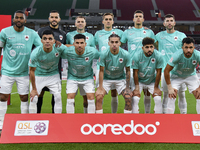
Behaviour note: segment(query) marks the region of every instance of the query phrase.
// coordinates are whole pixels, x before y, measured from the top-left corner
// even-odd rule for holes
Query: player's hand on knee
[[[139,90],[135,90],[132,92],[133,96],[137,96],[140,97],[140,91]]]
[[[55,46],[56,48],[61,46],[62,43],[60,41],[56,40],[55,42]]]
[[[161,96],[162,94],[162,92],[159,88],[155,87],[154,90],[153,97],[157,96]]]
[[[175,99],[177,94],[177,91],[173,88],[170,90],[168,89],[169,98],[172,99],[172,98]]]
[[[133,96],[132,91],[131,92],[130,88],[126,88],[122,91],[121,95],[122,94],[124,98],[125,95],[129,95],[131,98]]]
[[[97,97],[99,95],[104,95],[104,89],[99,87],[98,87],[96,92],[95,93],[95,97]]]
[[[32,103],[34,97],[37,96],[39,96],[37,90],[32,90],[30,94],[30,99]]]

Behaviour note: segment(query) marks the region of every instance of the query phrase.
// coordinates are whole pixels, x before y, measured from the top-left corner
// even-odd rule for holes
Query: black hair
[[[82,34],[77,34],[74,36],[74,40],[77,39],[82,39],[86,40],[86,36]]]
[[[182,41],[182,45],[184,45],[184,43],[188,44],[192,43],[195,44],[195,40],[191,37],[185,37]]]
[[[154,39],[153,39],[149,37],[145,37],[142,41],[142,45],[145,46],[145,45],[154,44]]]
[[[111,34],[108,39],[110,40],[110,38],[114,37],[118,37],[120,41],[120,39],[121,39],[119,35],[115,34]]]
[[[42,36],[45,35],[51,35],[51,33],[54,37],[54,35],[53,31],[49,30],[45,30],[42,32]]]

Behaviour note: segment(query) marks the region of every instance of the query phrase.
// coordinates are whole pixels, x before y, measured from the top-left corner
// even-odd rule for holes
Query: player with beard
[[[39,29],[38,32],[39,35],[42,39],[42,35],[43,31],[47,30],[51,30],[54,34],[54,36],[55,40],[59,41],[63,44],[66,44],[66,34],[63,30],[59,29],[59,23],[61,20],[59,13],[57,10],[52,10],[49,15],[49,24],[50,22],[49,26],[45,27]],[[49,91],[49,89],[45,87],[42,91],[38,98],[37,109],[37,113],[40,113],[41,111],[41,107],[42,107],[44,91]],[[52,113],[54,113],[54,97],[52,94],[52,103],[51,101],[52,107]],[[58,65],[58,66],[60,77],[61,79],[61,58]]]
[[[177,94],[181,87],[183,83],[187,85],[189,92],[195,96],[196,100],[196,106],[197,114],[200,114],[200,90],[199,81],[198,77],[196,73],[196,67],[199,62],[200,64],[200,52],[194,48],[194,39],[190,37],[187,37],[182,40],[182,49],[177,50],[172,56],[168,62],[166,67],[165,68],[164,73],[166,84],[167,84],[169,97],[167,105],[167,113],[172,114],[174,113],[175,109],[175,103]]]
[[[145,37],[149,37],[154,39],[155,41],[155,36],[152,30],[148,29],[143,27],[144,18],[144,14],[143,11],[139,10],[136,10],[133,17],[134,27],[130,29],[125,30],[122,36],[121,41],[123,43],[128,43],[128,51],[130,54],[131,58],[133,58],[133,57],[136,52],[141,50],[142,46],[142,41]],[[150,109],[151,103],[150,92],[149,94],[148,90],[144,89],[144,99],[145,113],[150,113]],[[130,85],[132,90],[134,90],[133,73],[131,68],[131,81]]]
[[[96,94],[96,113],[103,113],[102,103],[103,99],[103,98],[109,91],[114,84],[118,94],[122,94],[125,100],[125,104],[124,113],[131,113],[132,111],[131,99],[132,93],[129,87],[130,79],[130,73],[131,59],[129,53],[125,50],[120,47],[121,43],[120,41],[120,37],[116,34],[111,34],[108,39],[109,39],[108,45],[110,46],[106,49],[107,50],[102,51],[99,59],[100,70],[99,75],[99,88],[98,86],[95,96]],[[126,68],[126,72],[125,74],[124,68]]]
[[[39,36],[38,35],[35,31],[24,26],[26,22],[26,18],[25,13],[19,10],[14,13],[13,23],[15,24],[13,26],[2,29],[1,33],[0,34],[0,54],[3,47],[3,59],[1,71],[2,77],[1,76],[0,101],[0,129],[2,129],[3,122],[7,109],[7,103],[8,97],[11,92],[12,88],[12,86],[16,81],[18,91],[21,101],[21,113],[28,113],[28,102],[29,86],[28,63],[30,57],[31,51],[33,45],[37,46],[41,45],[41,41]]]
[[[166,30],[164,31],[162,31],[155,35],[158,42],[158,48],[162,55],[163,55],[164,63],[165,64],[163,69],[162,70],[161,85],[163,93],[163,113],[166,113],[167,111],[168,92],[167,85],[165,81],[164,74],[164,70],[167,64],[167,63],[175,52],[180,49],[181,49],[182,45],[182,41],[186,36],[185,34],[174,29],[175,25],[176,25],[175,18],[172,14],[168,14],[163,18],[165,18],[163,24],[165,26]],[[187,104],[185,96],[185,92],[187,89],[185,84],[182,84],[180,90],[179,88],[178,95],[179,99],[178,104],[180,111],[181,114],[186,114],[187,112]]]
[[[111,13],[105,13],[102,18],[103,18],[102,22],[104,25],[104,29],[101,30],[96,32],[95,35],[95,44],[98,45],[99,51],[101,52],[105,50],[109,47],[108,42],[109,41],[108,38],[111,34],[116,34],[120,37],[122,36],[123,32],[122,30],[118,29],[113,29],[114,19],[114,15]],[[114,85],[113,85],[111,89],[111,94],[112,98],[111,103],[111,107],[112,113],[117,113],[118,105],[118,99],[117,92]],[[96,79],[96,87],[98,87],[99,81],[99,66],[97,66]]]
[[[163,67],[163,59],[161,53],[154,49],[154,39],[147,37],[143,39],[142,44],[143,45],[142,50],[135,53],[132,60],[132,66],[134,74],[134,78],[135,88],[133,92],[133,103],[132,107],[133,113],[139,113],[138,108],[138,103],[140,99],[140,94],[144,88],[148,90],[150,92],[154,99],[155,104],[154,111],[156,113],[162,113],[162,105],[161,98],[162,92],[159,88],[159,84],[161,75],[161,71]]]
[[[67,35],[66,43],[69,44],[73,44],[74,42],[74,36],[78,34],[82,34],[86,36],[86,40],[87,46],[94,47],[95,49],[95,44],[93,35],[92,34],[85,31],[86,23],[86,18],[83,16],[77,16],[75,20],[75,22],[76,30],[71,32],[68,32]],[[87,108],[88,104],[87,101],[87,97],[85,92],[80,86],[79,91],[80,91],[80,95],[82,95],[84,100],[83,104],[84,108],[84,113],[87,113]],[[96,72],[96,66],[97,64],[95,63],[96,61],[93,64],[93,72]]]

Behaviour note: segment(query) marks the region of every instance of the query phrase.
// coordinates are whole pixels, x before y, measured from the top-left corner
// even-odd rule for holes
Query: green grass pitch
[[[37,144],[0,144],[0,150],[19,150],[23,149],[24,150],[28,149],[30,150],[34,149],[47,150],[82,150],[199,150],[200,148],[200,144],[181,144],[159,143],[42,143],[44,144],[41,143]],[[11,97],[11,103],[8,107],[7,113],[20,113],[20,101],[19,96],[17,92],[16,84],[14,84]],[[186,91],[187,106],[188,110],[188,114],[196,114],[196,101],[193,95]],[[51,95],[47,91],[44,96],[44,99],[42,109],[42,113],[51,113]],[[83,101],[82,97],[78,94],[75,99],[75,113],[83,113]],[[110,92],[109,94],[105,96],[103,104],[104,112],[105,113],[111,113],[111,99]],[[65,92],[66,86],[66,81],[62,81],[62,97],[63,113],[66,113],[66,101],[67,97]],[[123,113],[124,107],[124,101],[121,95],[117,98],[119,99],[118,112],[119,113]],[[140,113],[144,113],[143,94],[139,103],[140,111]],[[153,98],[151,101],[151,113],[155,112],[154,111],[153,109],[154,105]],[[176,108],[175,113],[180,113],[179,109],[178,108],[178,103],[176,100]]]

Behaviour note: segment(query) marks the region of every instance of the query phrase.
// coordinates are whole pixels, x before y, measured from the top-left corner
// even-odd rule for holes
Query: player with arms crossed
[[[162,92],[159,88],[159,84],[161,75],[161,71],[163,66],[163,59],[161,53],[154,49],[154,39],[147,37],[145,38],[144,38],[142,42],[143,45],[142,50],[144,51],[139,51],[135,53],[132,62],[132,66],[134,74],[135,90],[134,88],[133,95],[133,105],[132,112],[135,113],[139,113],[138,103],[140,99],[140,94],[144,88],[148,90],[152,95],[154,99],[155,105],[154,109],[155,113],[162,113],[162,105],[161,98]]]
[[[108,48],[109,48],[108,41],[108,37],[112,34],[116,34],[120,37],[122,36],[123,32],[122,30],[118,29],[113,29],[114,19],[114,15],[111,13],[105,13],[102,18],[103,18],[102,24],[103,22],[104,26],[104,29],[96,32],[95,35],[95,41],[96,45],[98,45],[100,53]],[[118,104],[118,98],[116,89],[114,85],[111,88],[111,97],[112,95],[111,105],[112,113],[116,113],[117,112]],[[97,67],[96,80],[96,85],[98,88],[99,80],[99,66]]]
[[[188,88],[190,93],[193,93],[196,99],[196,106],[197,114],[200,114],[200,92],[199,81],[198,77],[196,73],[196,69],[197,63],[200,63],[200,52],[195,49],[194,44],[194,39],[190,37],[187,37],[182,40],[182,49],[179,50],[174,53],[168,63],[164,71],[165,80],[167,84],[169,97],[167,105],[167,113],[172,114],[174,113],[175,109],[175,103],[177,94],[180,89],[182,84],[185,83]],[[171,78],[170,75],[170,70],[171,72]]]
[[[78,88],[83,88],[86,94],[88,102],[87,112],[90,113],[95,113],[95,101],[94,96],[95,90],[93,77],[93,73],[92,64],[94,59],[98,59],[99,57],[99,53],[96,49],[92,47],[86,46],[86,36],[82,34],[78,34],[74,36],[74,41],[73,46],[69,47],[69,49],[68,50],[64,52],[64,56],[63,57],[64,59],[68,59],[68,70],[67,85],[66,89],[67,95],[67,99],[66,112],[69,113],[74,113],[74,101],[76,94],[76,92]]]
[[[101,52],[99,64],[100,65],[99,80],[99,86],[96,92],[96,113],[103,113],[102,103],[104,95],[108,93],[111,88],[112,85],[114,84],[116,88],[117,92],[123,96],[125,100],[125,104],[124,113],[131,113],[132,111],[131,97],[132,95],[131,91],[129,87],[130,79],[130,69],[131,61],[129,53],[125,50],[120,47],[121,43],[120,41],[120,37],[116,34],[111,34],[109,37],[109,41],[108,43],[110,47],[105,50]],[[126,68],[126,74],[125,76],[124,67]]]
[[[12,88],[12,86],[16,81],[18,91],[21,101],[21,113],[28,113],[28,102],[29,86],[28,63],[30,57],[31,51],[33,45],[37,46],[41,45],[41,41],[39,36],[38,35],[35,31],[24,26],[26,22],[26,18],[25,13],[19,10],[14,13],[14,17],[13,20],[14,26],[8,27],[2,30],[0,34],[0,52],[1,54],[1,49],[4,48],[3,53],[3,59],[1,71],[2,76],[1,81],[0,96],[1,94],[0,109],[0,129],[2,129],[3,120],[7,110],[7,103],[8,97],[11,92]]]
[[[175,21],[175,17],[171,14],[167,14],[166,16],[165,14],[163,25],[165,26],[166,30],[167,31],[162,31],[155,35],[158,42],[158,48],[162,55],[163,55],[164,63],[164,67],[162,70],[161,82],[161,86],[163,93],[163,112],[164,114],[168,111],[167,110],[168,92],[167,85],[165,81],[164,74],[164,70],[167,64],[167,63],[172,56],[177,50],[181,49],[182,45],[182,41],[186,36],[185,34],[174,29],[176,23]],[[185,92],[187,89],[185,84],[182,84],[180,90],[179,88],[178,95],[179,99],[178,103],[181,115],[182,114],[186,114],[187,112],[187,103],[185,97]]]
[[[94,36],[92,34],[85,31],[86,23],[86,18],[83,16],[77,16],[75,20],[75,22],[76,30],[71,32],[68,32],[67,35],[66,43],[69,44],[73,44],[74,42],[74,36],[77,34],[82,34],[86,36],[86,40],[87,46],[90,46],[95,48]],[[82,95],[84,100],[83,104],[84,108],[84,113],[87,113],[87,105],[88,107],[87,98],[85,91],[80,87],[80,89],[79,87],[80,95]],[[94,65],[93,70],[94,73],[97,70],[95,69],[94,68],[96,68],[96,66],[95,66]],[[96,63],[94,64],[96,65]]]
[[[148,29],[145,29],[143,26],[144,19],[144,15],[143,11],[139,10],[136,10],[134,13],[133,17],[134,27],[130,29],[125,30],[122,36],[121,41],[123,43],[129,42],[128,43],[128,51],[130,54],[131,58],[133,58],[133,57],[136,52],[141,50],[142,46],[142,41],[145,37],[149,37],[154,39],[155,41],[155,36],[152,30]],[[145,113],[150,113],[151,104],[151,100],[150,93],[147,91],[149,90],[144,89],[144,99]],[[131,81],[130,85],[132,90],[136,89],[135,88],[132,69],[131,70]]]
[[[46,30],[42,32],[42,37],[41,41],[43,45],[39,47],[38,47],[31,53],[30,62],[29,60],[30,72],[31,88],[30,99],[31,99],[29,107],[29,113],[37,113],[37,103],[39,94],[41,93],[43,88],[46,87],[50,90],[50,93],[54,95],[55,102],[54,107],[54,112],[57,113],[61,113],[62,111],[61,90],[61,84],[60,77],[58,69],[58,64],[61,57],[63,53],[63,51],[67,51],[68,49],[66,46],[62,45],[61,46],[56,48],[55,45],[54,33],[50,30]]]

